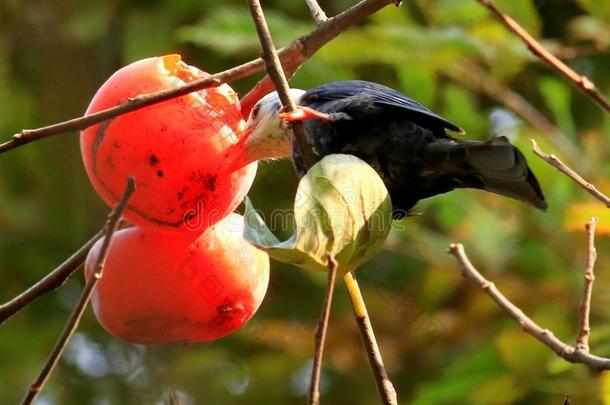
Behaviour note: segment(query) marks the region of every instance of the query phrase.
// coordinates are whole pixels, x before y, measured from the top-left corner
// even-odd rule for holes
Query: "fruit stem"
[[[309,396],[308,401],[308,405],[318,405],[320,396],[319,389],[322,360],[324,347],[329,320],[337,271],[337,263],[333,256],[329,256],[328,263],[328,274],[326,292],[323,304],[322,312],[315,332],[314,354]]]
[[[386,405],[397,405],[397,397],[396,392],[392,384],[387,375],[373,329],[364,300],[353,272],[349,272],[343,277],[348,293],[350,297],[359,330],[368,358],[370,367],[375,379],[382,403]]]

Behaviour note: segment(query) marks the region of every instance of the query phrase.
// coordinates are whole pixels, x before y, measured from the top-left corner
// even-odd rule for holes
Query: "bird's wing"
[[[347,81],[339,81],[326,83],[307,91],[303,97],[303,100],[317,101],[342,99],[357,96],[365,96],[373,102],[377,104],[389,106],[407,110],[412,113],[416,113],[434,121],[443,127],[459,133],[465,132],[461,128],[445,119],[414,100],[395,90],[386,86],[377,83],[359,80],[349,80]]]

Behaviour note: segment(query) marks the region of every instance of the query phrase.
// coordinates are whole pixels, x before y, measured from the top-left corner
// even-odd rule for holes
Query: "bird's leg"
[[[280,109],[279,117],[282,121],[286,122],[290,122],[303,121],[309,119],[317,119],[325,121],[329,121],[333,122],[341,120],[350,120],[352,119],[348,114],[344,113],[333,113],[327,114],[308,107],[302,106],[297,106],[296,110],[289,112],[284,112],[284,108]]]

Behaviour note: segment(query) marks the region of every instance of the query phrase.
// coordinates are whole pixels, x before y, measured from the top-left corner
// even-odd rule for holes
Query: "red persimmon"
[[[227,170],[233,148],[242,135],[244,125],[237,96],[227,84],[195,92],[119,116],[90,127],[81,132],[81,152],[85,168],[94,188],[106,203],[114,205],[122,193],[128,176],[135,176],[137,189],[125,213],[126,219],[140,226],[154,226],[158,228],[181,230],[188,228],[200,231],[217,222],[237,207],[251,186],[256,170],[256,162],[233,172]],[[183,63],[178,54],[139,60],[115,72],[96,93],[86,113],[89,114],[124,103],[139,95],[177,87],[197,79],[208,77],[207,73]]]
[[[162,344],[176,342],[198,342],[215,340],[235,331],[250,319],[263,300],[269,282],[269,259],[267,254],[246,242],[241,236],[244,224],[243,216],[231,213],[227,218],[206,230],[194,243],[183,234],[175,232],[159,232],[155,230],[135,227],[118,231],[113,238],[102,277],[93,292],[92,303],[96,317],[107,331],[130,342],[148,344]],[[85,278],[90,278],[102,244],[100,239],[91,250],[85,263]]]

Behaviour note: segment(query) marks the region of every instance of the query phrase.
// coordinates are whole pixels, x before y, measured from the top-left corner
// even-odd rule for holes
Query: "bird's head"
[[[277,92],[272,92],[259,100],[252,109],[246,123],[244,162],[248,163],[257,160],[266,160],[282,158],[291,155],[291,133],[290,128],[281,121],[279,117],[280,110],[282,106]],[[295,89],[290,89],[290,95],[297,105],[305,90]]]

